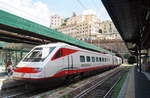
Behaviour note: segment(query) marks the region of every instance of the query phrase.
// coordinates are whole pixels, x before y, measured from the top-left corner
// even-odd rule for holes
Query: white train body
[[[55,44],[50,44],[37,46],[31,50],[17,66],[17,67],[12,76],[14,79],[21,80],[32,80],[30,81],[37,80],[42,80],[59,78],[63,77],[63,79],[66,79],[67,76],[72,75],[89,72],[91,71],[95,71],[99,69],[101,70],[104,69],[112,68],[116,66],[121,64],[122,62],[121,58],[107,54],[95,52],[88,50],[80,48],[70,45],[63,43],[53,43]]]

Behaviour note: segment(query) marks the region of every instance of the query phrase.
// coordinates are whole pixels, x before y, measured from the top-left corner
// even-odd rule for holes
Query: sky
[[[64,18],[71,17],[74,11],[77,15],[81,14],[86,11],[87,12],[91,12],[96,13],[96,15],[102,20],[100,21],[111,20],[101,1],[102,0],[0,0],[0,9],[11,13],[24,18],[40,24],[45,26],[49,27],[50,23],[50,16],[55,14],[59,15]]]

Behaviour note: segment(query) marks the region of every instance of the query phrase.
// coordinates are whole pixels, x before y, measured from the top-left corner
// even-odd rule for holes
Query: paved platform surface
[[[0,72],[0,91],[2,89],[3,85],[5,82],[5,81],[9,80],[9,77],[7,73],[5,72]]]
[[[141,73],[137,71],[137,69],[136,67],[134,71],[135,73],[135,98],[150,98],[150,81],[149,80],[144,73]]]
[[[135,67],[133,67],[130,71],[124,84],[122,90],[121,88],[120,94],[118,98],[150,98],[150,79],[149,81],[150,74],[148,73],[143,72],[139,72],[137,68]]]
[[[10,75],[9,77],[7,71],[6,73],[3,67],[1,65],[0,68],[0,91],[4,85],[6,81],[10,80]]]

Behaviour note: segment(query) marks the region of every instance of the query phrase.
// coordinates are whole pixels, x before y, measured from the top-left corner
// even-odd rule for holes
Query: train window
[[[58,50],[53,59],[54,59],[58,58],[62,56],[62,50],[60,50],[62,49]]]
[[[101,62],[101,57],[99,57],[99,62]]]
[[[46,59],[44,58],[47,58],[49,54],[53,51],[55,47],[41,47],[33,49],[30,53],[29,51],[29,55],[28,53],[27,56],[22,60],[25,62],[40,62],[44,60]]]
[[[80,56],[80,62],[85,62],[85,57],[84,56]]]
[[[102,58],[102,62],[104,62],[104,58]]]
[[[95,62],[95,57],[92,57],[92,62]]]
[[[99,60],[97,56],[96,58],[96,62],[100,61]]]
[[[87,62],[90,62],[90,56],[87,56],[86,58]]]

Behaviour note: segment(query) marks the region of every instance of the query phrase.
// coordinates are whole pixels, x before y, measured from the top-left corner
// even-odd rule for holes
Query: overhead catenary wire
[[[0,9],[3,10],[9,11],[12,12],[16,10],[17,11],[19,11],[20,15],[24,16],[25,17],[31,19],[29,20],[34,20],[38,22],[40,22],[41,18],[40,18],[37,16],[33,16],[33,14],[27,12],[21,9],[18,9],[18,8],[7,3],[2,1],[0,1]],[[4,7],[3,5],[8,5]],[[9,10],[9,8],[10,8],[10,9]],[[14,10],[13,11],[13,9],[14,9]]]
[[[100,15],[103,14],[99,12],[102,10],[103,6],[101,2],[101,0],[92,0],[93,2],[93,4],[96,8],[96,12],[98,12],[98,16],[100,19]],[[104,8],[104,10],[105,10],[105,9]]]
[[[80,6],[86,10],[87,9],[85,5],[84,7],[84,4],[79,0],[76,1],[80,4]]]
[[[95,6],[98,11],[99,7],[96,2],[95,0],[92,0],[94,5],[95,5]]]

